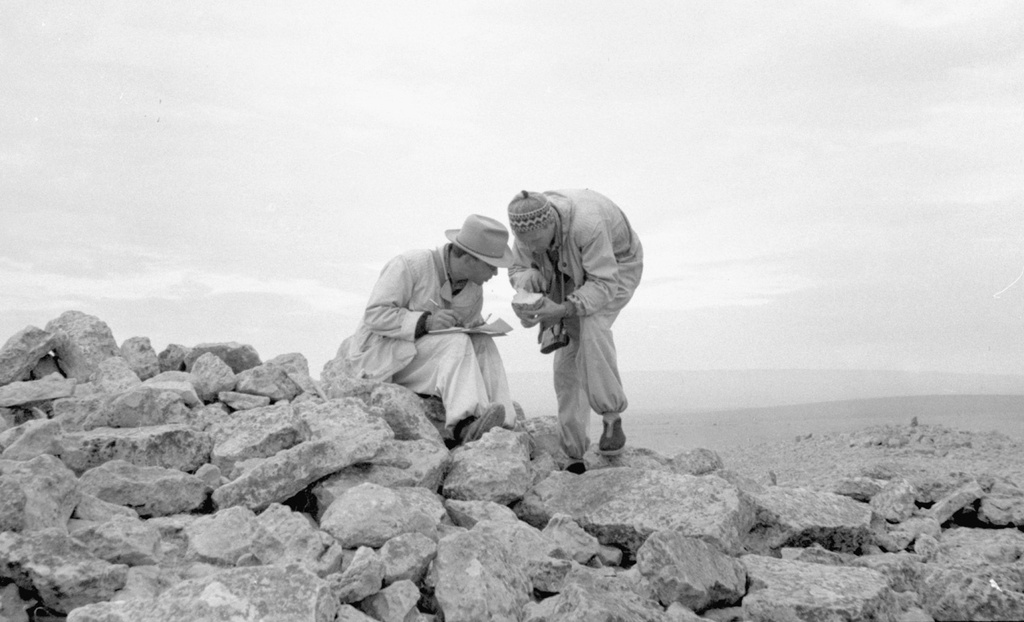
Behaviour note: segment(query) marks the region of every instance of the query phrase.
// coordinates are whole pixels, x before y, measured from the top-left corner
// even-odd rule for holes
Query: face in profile
[[[551,246],[554,236],[555,228],[554,223],[539,229],[520,233],[516,233],[516,238],[533,254],[538,254],[547,250]]]

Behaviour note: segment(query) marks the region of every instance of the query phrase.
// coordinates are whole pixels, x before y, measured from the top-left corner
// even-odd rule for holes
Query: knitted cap
[[[542,228],[554,221],[555,217],[554,209],[546,196],[541,193],[531,192],[524,190],[515,196],[508,207],[508,212],[510,227],[514,233],[523,233]]]

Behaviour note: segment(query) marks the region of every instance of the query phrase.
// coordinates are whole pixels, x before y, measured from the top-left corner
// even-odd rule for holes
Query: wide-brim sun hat
[[[495,219],[480,215],[472,214],[466,218],[461,229],[446,230],[445,235],[454,244],[478,259],[492,266],[505,269],[513,264],[512,252],[508,245],[509,233],[506,227]]]

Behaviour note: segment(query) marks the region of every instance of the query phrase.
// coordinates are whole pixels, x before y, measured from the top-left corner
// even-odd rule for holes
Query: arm
[[[586,281],[567,298],[574,304],[579,315],[587,315],[602,309],[614,299],[618,291],[618,264],[615,257],[611,236],[608,228],[599,223],[590,231],[582,233],[578,242]]]
[[[543,275],[533,262],[528,251],[517,241],[512,245],[513,259],[513,265],[508,268],[509,279],[513,288],[533,292],[544,292],[546,288]]]
[[[393,259],[385,265],[372,291],[364,315],[363,321],[371,331],[382,336],[410,341],[414,340],[417,325],[424,311],[415,311],[410,308],[415,277],[406,259],[400,256]]]

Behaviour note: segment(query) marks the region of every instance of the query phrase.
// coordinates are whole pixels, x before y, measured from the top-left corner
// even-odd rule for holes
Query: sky
[[[644,281],[614,326],[622,371],[742,369],[875,369],[1024,375],[1024,2],[879,1],[422,2],[170,3],[8,0],[0,11],[0,340],[74,309],[107,322],[117,340],[147,336],[158,352],[168,345],[234,341],[253,345],[264,359],[291,352],[304,353],[315,376],[356,327],[381,266],[404,249],[437,247],[472,212],[500,219],[517,191],[591,187],[623,208],[645,246]],[[518,328],[498,343],[509,371],[548,370],[551,359],[538,353],[535,330]],[[509,283],[504,270],[485,286],[485,312],[514,322]]]

